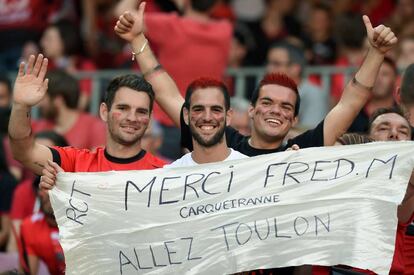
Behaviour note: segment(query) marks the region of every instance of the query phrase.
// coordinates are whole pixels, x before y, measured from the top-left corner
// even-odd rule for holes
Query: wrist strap
[[[367,86],[361,83],[357,80],[355,76],[354,76],[352,80],[352,84],[358,87],[366,90],[371,91],[373,90],[373,86]]]
[[[137,53],[136,53],[133,51],[131,51],[132,56],[131,59],[133,61],[135,60],[136,56],[137,56],[142,53],[145,49],[148,43],[148,39],[145,39],[145,41],[143,45]]]

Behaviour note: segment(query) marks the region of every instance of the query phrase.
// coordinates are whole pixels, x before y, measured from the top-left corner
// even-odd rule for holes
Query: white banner
[[[372,270],[380,274],[388,274],[392,261],[397,223],[396,210],[404,195],[407,183],[414,164],[414,142],[388,142],[349,146],[312,148],[260,156],[241,160],[170,169],[93,173],[63,173],[58,176],[57,186],[50,192],[52,203],[59,226],[61,242],[65,255],[68,274],[223,274],[265,268],[310,264],[329,265],[342,264]]]

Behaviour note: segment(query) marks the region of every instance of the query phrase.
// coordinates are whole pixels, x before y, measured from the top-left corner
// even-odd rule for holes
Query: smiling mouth
[[[199,131],[204,134],[210,134],[215,132],[216,126],[212,125],[200,125],[196,127],[201,130]]]
[[[278,126],[282,125],[282,122],[281,121],[277,119],[273,119],[269,118],[270,119],[265,119],[265,122],[270,125],[273,126]]]
[[[138,130],[139,129],[138,127],[130,126],[121,126],[121,128],[127,132],[134,132]]]

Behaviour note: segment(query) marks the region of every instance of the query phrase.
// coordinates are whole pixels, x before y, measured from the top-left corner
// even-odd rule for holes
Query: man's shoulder
[[[291,147],[292,145],[297,144],[300,148],[319,147],[324,146],[324,120],[322,120],[315,128],[308,130],[301,134],[293,138],[288,140],[286,147],[287,148]]]
[[[98,147],[92,151],[88,149],[81,149],[70,146],[64,147],[54,146],[50,148],[53,157],[53,161],[62,167],[65,171],[70,172],[75,172],[75,168],[80,164],[78,163],[83,163],[87,166],[93,161],[104,157],[104,147]]]
[[[177,167],[188,166],[194,164],[194,160],[193,162],[191,155],[191,152],[184,155],[180,158],[176,160],[171,163],[166,165],[165,168],[172,168]]]
[[[231,150],[230,159],[235,160],[235,159],[239,159],[248,158],[248,156],[236,150],[232,149]]]
[[[159,168],[161,168],[165,166],[165,165],[169,163],[167,161],[152,154],[148,152],[147,151],[144,157],[144,161],[151,165],[154,169]]]
[[[51,150],[55,150],[60,154],[67,154],[85,157],[94,156],[98,155],[103,153],[104,148],[100,147],[96,148],[95,150],[91,150],[83,148],[82,149],[71,146],[59,147],[61,146],[54,146],[49,148],[53,149]]]

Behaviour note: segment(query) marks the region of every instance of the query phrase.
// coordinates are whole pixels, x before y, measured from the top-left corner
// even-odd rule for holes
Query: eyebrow
[[[273,101],[271,98],[267,97],[263,97],[258,100],[264,100]]]
[[[197,108],[204,108],[208,107],[213,108],[217,108],[224,109],[224,107],[220,105],[204,106],[206,105],[194,105],[190,107],[192,108],[190,109]]]
[[[267,97],[263,97],[258,100],[265,101],[267,101],[265,100],[273,102],[273,100],[271,98]],[[282,103],[280,104],[284,105],[288,105],[292,107],[293,107],[295,106],[291,103],[286,101],[282,101]]]
[[[390,126],[390,122],[386,121],[379,123],[377,127],[384,126]],[[410,127],[406,125],[400,125],[399,128],[403,128],[409,130],[410,130]]]

